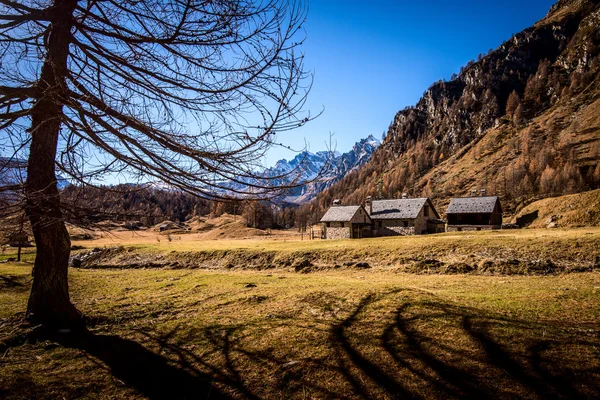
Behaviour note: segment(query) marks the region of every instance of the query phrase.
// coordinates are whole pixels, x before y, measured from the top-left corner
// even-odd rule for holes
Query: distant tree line
[[[291,228],[296,226],[296,205],[254,200],[239,200],[223,201],[202,199],[179,190],[171,190],[138,185],[92,186],[82,187],[70,184],[61,193],[61,200],[65,206],[67,222],[84,226],[91,226],[102,221],[125,222],[137,222],[133,226],[141,226],[150,227],[165,221],[184,222],[198,216],[217,217],[227,214],[239,216],[240,220],[245,222],[247,226],[261,229],[274,228]]]

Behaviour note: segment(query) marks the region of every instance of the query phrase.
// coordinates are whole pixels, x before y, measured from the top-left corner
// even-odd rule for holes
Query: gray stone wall
[[[490,230],[500,230],[502,226],[498,225],[447,225],[446,230],[448,232],[467,231]]]
[[[414,227],[389,226],[385,228],[378,228],[373,230],[373,237],[396,236],[403,236],[414,235]]]
[[[371,221],[370,217],[366,211],[361,207],[353,217],[351,221],[349,222],[356,223],[371,223]]]
[[[374,236],[400,236],[415,235],[415,226],[410,226],[413,223],[409,221],[409,226],[405,228],[404,221],[398,220],[382,220],[382,228],[376,227],[374,230]]]
[[[428,229],[427,221],[430,220],[436,219],[436,217],[434,213],[432,208],[430,206],[429,211],[429,215],[427,216],[424,215],[424,208],[422,208],[414,222],[415,226],[415,232],[416,234],[420,234],[427,233]]]
[[[351,238],[351,228],[349,227],[337,227],[332,226],[328,227],[324,227],[326,234],[326,238],[329,239],[347,239]]]
[[[421,234],[427,231],[427,219],[432,218],[430,217],[424,217],[424,212],[422,208],[420,212],[420,213],[414,221],[414,230],[415,234]],[[432,213],[430,210],[430,214]]]

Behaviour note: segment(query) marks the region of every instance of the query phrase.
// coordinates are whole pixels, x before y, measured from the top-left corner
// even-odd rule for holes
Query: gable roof
[[[457,214],[480,213],[493,213],[495,206],[499,201],[497,196],[488,196],[486,197],[477,197],[455,198],[451,199],[451,201],[445,214]]]
[[[428,198],[411,198],[408,199],[376,200],[372,202],[372,211],[370,215],[373,220],[405,219],[413,219],[417,217],[424,206],[428,203],[435,215],[439,218],[440,217]]]
[[[329,209],[322,218],[320,222],[350,222],[356,213],[363,206],[359,205],[357,206],[333,206],[329,208]]]

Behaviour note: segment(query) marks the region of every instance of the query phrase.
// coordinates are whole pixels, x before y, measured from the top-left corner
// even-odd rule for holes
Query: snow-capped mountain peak
[[[305,181],[310,181],[308,184],[290,189],[287,193],[285,200],[289,202],[300,203],[309,201],[319,193],[339,180],[349,172],[367,162],[380,143],[372,134],[355,144],[350,151],[345,153],[326,151],[311,152],[307,151],[301,152],[290,160],[282,159],[278,160],[273,167],[266,169],[257,175],[271,180],[270,185],[281,186],[290,185],[295,178]],[[244,191],[244,184],[230,182],[227,186],[233,189]]]

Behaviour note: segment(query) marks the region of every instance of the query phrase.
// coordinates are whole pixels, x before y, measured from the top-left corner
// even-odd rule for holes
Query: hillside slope
[[[489,193],[501,196],[507,213],[511,213],[536,199],[597,188],[600,184],[600,3],[596,0],[570,0],[558,2],[541,21],[513,37],[494,51],[461,69],[461,73],[449,82],[440,81],[430,87],[416,106],[407,108],[397,113],[388,130],[386,138],[367,164],[350,173],[302,209],[318,218],[336,197],[346,204],[363,202],[366,196],[397,197],[404,191],[414,196],[432,196],[442,212],[451,197],[465,195],[474,189],[486,188]]]
[[[543,199],[532,203],[521,210],[515,218],[514,222],[520,219],[528,226],[533,228],[553,226],[556,227],[569,227],[600,226],[600,190],[594,190],[575,194]]]

